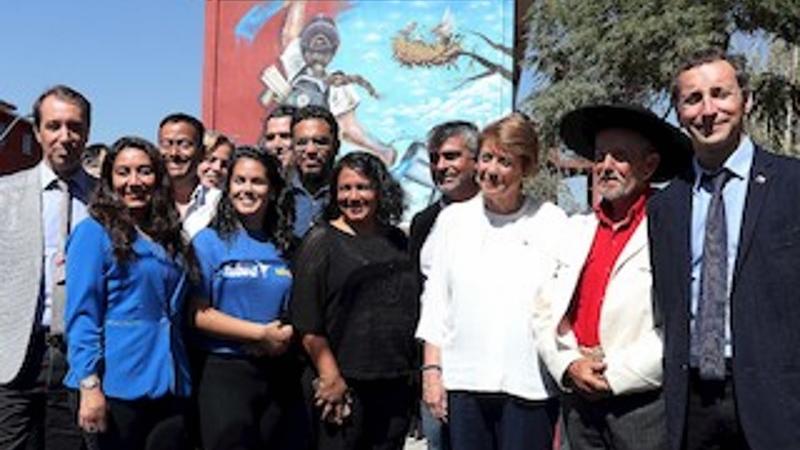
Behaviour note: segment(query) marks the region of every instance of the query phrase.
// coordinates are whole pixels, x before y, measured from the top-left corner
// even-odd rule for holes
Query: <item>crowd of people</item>
[[[0,440],[1,449],[401,449],[417,417],[430,450],[585,449],[790,449],[800,442],[800,393],[796,351],[799,285],[792,264],[800,261],[800,162],[767,153],[747,136],[744,124],[752,101],[742,60],[713,49],[695,53],[675,74],[671,99],[681,130],[640,106],[620,104],[582,105],[560,118],[559,131],[565,146],[592,161],[592,211],[569,216],[553,203],[528,195],[525,185],[540,169],[536,126],[522,113],[512,113],[481,128],[458,119],[433,126],[427,139],[431,174],[441,198],[415,215],[407,232],[398,226],[404,213],[404,192],[378,155],[359,151],[339,155],[340,124],[324,106],[278,107],[267,116],[258,146],[239,145],[186,113],[169,114],[158,123],[157,142],[126,135],[110,145],[87,146],[92,106],[82,94],[62,84],[46,90],[33,105],[34,130],[44,156],[39,166],[0,179],[32,182],[30,203],[40,214],[13,217],[40,242],[36,296],[1,300],[20,317],[1,331]]]

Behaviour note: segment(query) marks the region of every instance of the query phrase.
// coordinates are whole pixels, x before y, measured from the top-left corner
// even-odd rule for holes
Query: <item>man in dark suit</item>
[[[662,315],[664,338],[664,384],[668,431],[673,449],[780,449],[797,448],[800,438],[800,289],[800,279],[796,272],[800,264],[800,161],[770,154],[754,144],[743,128],[752,102],[742,61],[713,49],[696,54],[680,68],[673,82],[672,100],[680,123],[693,140],[694,158],[693,169],[675,179],[664,191],[654,197],[648,206],[654,291]]]
[[[412,260],[419,263],[424,243],[441,211],[448,204],[468,200],[478,193],[478,186],[475,180],[475,168],[479,134],[477,127],[472,123],[461,121],[450,121],[435,126],[428,134],[427,147],[429,151],[430,170],[434,182],[441,193],[441,198],[414,216],[411,223],[409,244]],[[421,412],[423,424],[423,432],[428,440],[429,450],[440,450],[447,447],[439,421],[446,420],[446,396],[441,378],[441,367],[437,364],[424,365],[422,372],[423,382],[423,401],[427,407],[423,406]],[[428,355],[426,361],[440,361],[439,348],[426,344],[424,352]],[[422,273],[426,270],[423,256]]]

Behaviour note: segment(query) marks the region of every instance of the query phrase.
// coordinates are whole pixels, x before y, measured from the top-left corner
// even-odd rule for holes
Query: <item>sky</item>
[[[508,46],[513,45],[513,36],[509,28],[512,22],[513,1],[481,0],[461,1],[387,0],[382,7],[363,8],[355,7],[340,15],[336,21],[342,36],[364,36],[360,39],[345,40],[330,67],[357,73],[370,80],[382,98],[373,102],[363,91],[359,93],[362,100],[358,113],[367,127],[386,141],[395,143],[401,148],[414,140],[423,140],[428,130],[432,125],[448,120],[458,119],[473,121],[481,127],[510,109],[511,83],[496,74],[478,81],[461,85],[468,77],[481,74],[485,69],[465,58],[459,59],[452,67],[423,69],[402,67],[392,56],[391,41],[398,31],[413,22],[416,26],[413,37],[429,41],[433,40],[430,30],[440,23],[447,13],[451,16],[455,33],[461,36],[461,44],[464,49],[476,52],[494,62],[511,68],[511,58],[493,49],[471,32],[479,31]],[[359,6],[369,2],[358,2]]]
[[[32,104],[41,92],[50,86],[63,83],[75,88],[88,97],[92,104],[92,123],[90,141],[110,143],[122,136],[131,134],[154,140],[158,121],[170,112],[181,111],[200,116],[201,112],[204,1],[200,0],[95,0],[66,1],[60,0],[5,0],[0,17],[0,99],[16,105],[20,114],[28,114]]]

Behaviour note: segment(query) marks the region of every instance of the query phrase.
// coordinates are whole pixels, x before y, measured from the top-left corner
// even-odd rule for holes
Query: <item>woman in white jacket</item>
[[[422,313],[416,336],[425,341],[423,373],[423,400],[437,418],[449,422],[451,443],[454,449],[551,449],[558,408],[550,382],[540,369],[530,325],[533,298],[556,265],[556,247],[566,216],[557,206],[528,197],[523,191],[523,180],[537,172],[537,135],[531,122],[521,114],[514,113],[486,127],[482,133],[477,169],[481,193],[471,200],[449,206],[441,213],[423,250],[426,280],[422,301]]]

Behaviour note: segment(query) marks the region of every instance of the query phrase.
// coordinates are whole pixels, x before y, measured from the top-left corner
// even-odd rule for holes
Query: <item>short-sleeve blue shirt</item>
[[[194,290],[196,295],[206,300],[210,306],[233,317],[259,323],[266,323],[278,319],[284,311],[291,289],[292,277],[287,263],[272,242],[256,238],[243,229],[238,231],[228,240],[222,239],[215,229],[207,228],[197,234],[192,242],[201,271],[202,281]],[[242,351],[238,342],[205,335],[200,338],[200,346],[214,353],[238,354]]]

